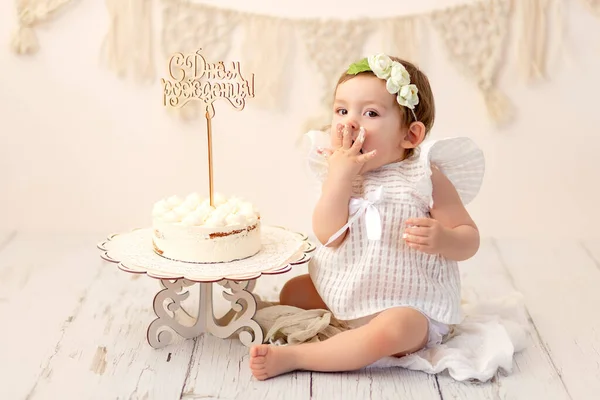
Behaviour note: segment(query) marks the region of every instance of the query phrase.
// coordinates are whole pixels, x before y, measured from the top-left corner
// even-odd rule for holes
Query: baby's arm
[[[335,150],[322,148],[321,153],[329,157],[329,165],[328,174],[322,189],[322,193],[313,213],[313,231],[320,242],[325,245],[331,236],[347,223],[349,214],[349,204],[352,193],[352,181],[363,167],[365,163],[376,155],[376,149],[364,154],[360,153],[365,137],[364,128],[360,128],[356,140],[352,142],[352,134],[348,128],[339,125],[338,130],[343,136],[332,143]],[[342,243],[348,233],[347,229],[341,236],[328,245],[335,248]]]
[[[324,245],[333,234],[337,232],[348,221],[349,210],[348,208],[352,190],[352,182],[348,180],[333,179],[329,176],[323,185],[321,197],[317,203],[313,213],[313,230],[318,240]],[[328,247],[337,247],[342,243],[348,231],[346,231],[341,236],[331,243]]]
[[[454,186],[446,176],[436,168],[432,167],[433,200],[433,206],[431,210],[431,214],[432,218],[438,221],[445,229],[444,241],[440,254],[450,259],[461,261],[468,259],[475,255],[479,247],[480,241],[479,231],[476,225],[465,208]]]

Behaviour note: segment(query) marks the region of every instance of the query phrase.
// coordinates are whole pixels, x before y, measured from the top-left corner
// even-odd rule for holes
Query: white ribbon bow
[[[374,205],[381,200],[383,192],[383,187],[379,186],[375,191],[371,193],[365,198],[351,198],[349,205],[349,212],[351,216],[346,224],[339,230],[331,236],[325,246],[327,246],[338,238],[365,212],[365,221],[368,240],[380,240],[382,232],[381,219],[379,211]]]

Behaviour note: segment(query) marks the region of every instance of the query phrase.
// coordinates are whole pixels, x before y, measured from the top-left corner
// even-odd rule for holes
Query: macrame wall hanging
[[[496,75],[501,64],[501,58],[506,42],[508,19],[508,2],[501,0],[491,0],[470,5],[455,7],[451,9],[432,13],[431,19],[434,26],[438,31],[452,60],[466,76],[472,79],[482,93],[490,116],[495,123],[500,124],[507,121],[510,116],[510,103],[507,97],[496,87]]]
[[[36,53],[39,49],[39,42],[35,31],[35,27],[60,14],[66,7],[70,3],[75,2],[75,0],[16,0],[17,26],[12,35],[10,44],[13,51],[18,54],[31,54]]]

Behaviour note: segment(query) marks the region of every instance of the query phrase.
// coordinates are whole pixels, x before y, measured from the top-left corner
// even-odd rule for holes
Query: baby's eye
[[[348,111],[345,109],[341,108],[336,111],[338,113],[336,114],[342,115],[346,115]]]
[[[368,117],[372,118],[377,117],[379,114],[377,112],[373,111],[368,111],[365,113]]]

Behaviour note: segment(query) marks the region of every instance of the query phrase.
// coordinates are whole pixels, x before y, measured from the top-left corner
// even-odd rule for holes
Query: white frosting
[[[262,248],[259,213],[251,203],[236,197],[227,198],[217,193],[214,198],[214,206],[210,205],[209,199],[203,198],[196,193],[192,193],[184,199],[174,196],[158,201],[152,211],[153,229],[154,227],[153,240],[156,251],[165,257],[177,260],[202,263],[217,262],[226,262],[245,258],[256,254]]]
[[[157,223],[161,222],[176,223],[186,226],[203,226],[212,228],[253,225],[259,218],[259,213],[251,203],[236,197],[226,198],[219,194],[215,194],[214,199],[214,206],[210,206],[210,200],[206,198],[202,198],[198,193],[192,193],[183,199],[175,195],[157,202],[154,206],[152,212],[153,222]]]

